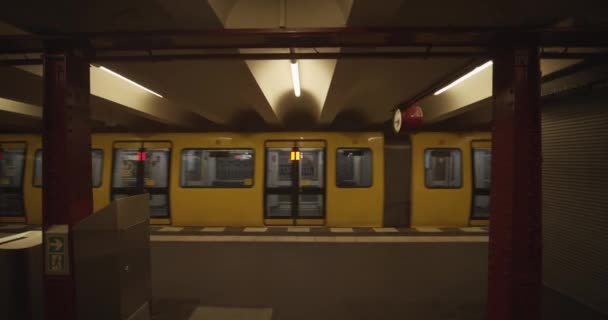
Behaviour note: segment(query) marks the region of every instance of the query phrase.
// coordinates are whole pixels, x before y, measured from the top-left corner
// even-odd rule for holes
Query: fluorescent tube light
[[[297,61],[291,63],[291,69],[292,81],[294,89],[294,93],[296,97],[300,97],[301,92],[300,85],[298,62]]]
[[[438,95],[444,92],[457,85],[463,81],[469,78],[485,69],[493,64],[493,62],[492,61],[488,61],[482,65],[475,68],[475,69],[456,80],[445,87],[441,89],[434,93],[434,95]]]
[[[115,72],[102,66],[99,66],[100,69],[109,73],[131,84],[144,90],[157,96],[161,98],[163,98],[163,96],[139,84]]]

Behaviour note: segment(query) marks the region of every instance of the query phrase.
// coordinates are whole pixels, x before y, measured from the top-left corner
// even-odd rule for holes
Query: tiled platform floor
[[[368,227],[342,228],[331,227],[301,226],[239,227],[220,227],[216,226],[202,227],[188,227],[172,226],[150,225],[150,233],[153,235],[214,235],[218,236],[227,235],[268,236],[286,235],[311,236],[405,236],[431,236],[478,235],[487,235],[488,231],[488,227],[441,228],[433,228],[429,227],[419,228],[395,228],[391,227],[375,228]],[[19,224],[0,224],[0,233],[7,234],[22,232],[30,230],[40,230],[40,226]]]

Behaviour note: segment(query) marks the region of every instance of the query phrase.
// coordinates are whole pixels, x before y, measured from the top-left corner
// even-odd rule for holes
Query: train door
[[[491,175],[491,141],[472,141],[472,162],[473,184],[472,193],[471,216],[471,220],[485,220],[489,219],[490,211],[490,197]]]
[[[137,194],[148,193],[150,197],[150,218],[169,218],[170,214],[169,197],[169,184],[170,164],[171,144],[168,142],[120,142],[114,144],[112,184],[111,193],[112,200]]]
[[[0,217],[22,217],[25,215],[23,195],[23,184],[26,147],[25,143],[0,143]]]
[[[411,145],[407,136],[405,138],[395,139],[385,141],[384,149],[384,214],[383,225],[387,227],[410,227],[410,205],[411,161]]]
[[[274,141],[266,143],[265,189],[264,196],[264,216],[266,224],[285,225],[325,225],[325,164],[326,146],[324,141]]]

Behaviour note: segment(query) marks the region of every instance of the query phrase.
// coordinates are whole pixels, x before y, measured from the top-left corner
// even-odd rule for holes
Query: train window
[[[23,198],[22,188],[25,157],[25,148],[0,148],[0,216],[5,217],[12,217],[24,215]]]
[[[181,187],[190,187],[247,188],[253,186],[254,166],[254,149],[187,149],[182,151],[181,172]]]
[[[490,187],[491,185],[491,150],[487,149],[473,149],[473,165],[474,169],[473,174],[474,179],[473,198],[473,205],[472,218],[477,219],[485,219],[489,218]]]
[[[99,149],[91,149],[92,169],[92,184],[93,188],[99,188],[102,183],[103,161],[103,150]],[[42,150],[38,149],[35,154],[34,164],[34,168],[33,185],[36,187],[42,187]]]
[[[6,149],[0,150],[1,155],[0,160],[0,186],[8,188],[19,188],[22,186],[23,168],[25,157],[25,149]]]
[[[336,162],[336,185],[341,188],[370,187],[372,184],[372,153],[370,149],[337,149]]]
[[[426,187],[431,188],[460,188],[462,185],[462,160],[461,151],[456,149],[427,149],[425,152],[425,179]]]

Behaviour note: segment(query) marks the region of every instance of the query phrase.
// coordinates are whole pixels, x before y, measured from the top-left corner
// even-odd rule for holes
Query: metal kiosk
[[[120,319],[139,320],[150,319],[149,303],[151,295],[149,229],[149,194],[143,194],[115,200],[104,208],[85,219],[73,227],[75,257],[78,309],[79,319]]]

